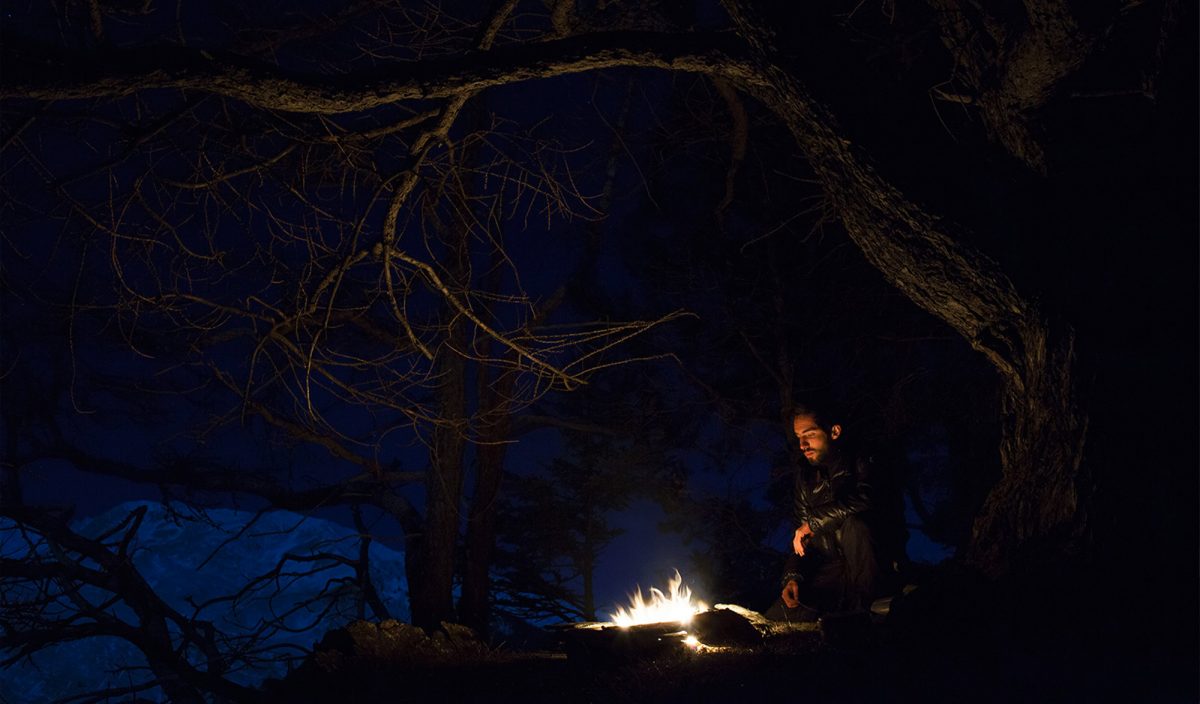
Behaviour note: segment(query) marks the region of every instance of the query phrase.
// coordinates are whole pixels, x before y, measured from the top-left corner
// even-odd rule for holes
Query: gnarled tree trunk
[[[971,563],[993,573],[1007,569],[1013,560],[1032,557],[1044,549],[1056,552],[1074,549],[1086,526],[1087,476],[1081,465],[1088,424],[1087,414],[1078,397],[1074,337],[1069,329],[1061,330],[1039,320],[1021,330],[1022,376],[1004,379],[1002,391],[1001,479],[990,492],[975,521],[967,557]]]
[[[755,55],[729,77],[760,100],[785,123],[806,156],[850,236],[872,265],[917,305],[950,325],[997,368],[1003,389],[1002,478],[989,495],[975,523],[967,557],[972,564],[993,575],[1002,573],[1031,546],[1047,544],[1064,549],[1079,536],[1085,518],[1081,510],[1080,464],[1087,426],[1075,379],[1074,333],[1069,326],[1049,320],[1033,302],[1019,292],[995,262],[966,244],[949,224],[937,220],[885,181],[841,135],[832,116],[817,104],[789,71],[774,61],[768,31],[755,19],[748,2],[728,0],[724,3],[744,36],[755,49]]]

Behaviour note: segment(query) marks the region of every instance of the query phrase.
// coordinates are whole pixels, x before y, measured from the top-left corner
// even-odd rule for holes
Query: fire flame
[[[630,594],[630,609],[618,606],[611,620],[622,628],[643,624],[675,622],[682,624],[690,623],[694,615],[708,609],[707,605],[699,601],[692,601],[691,590],[683,584],[682,578],[677,569],[673,578],[669,580],[666,592],[654,587],[650,587],[650,598],[646,599],[639,586],[636,593]]]

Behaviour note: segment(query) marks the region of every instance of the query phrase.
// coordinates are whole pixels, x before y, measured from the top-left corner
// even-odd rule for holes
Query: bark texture
[[[927,213],[882,178],[839,132],[834,118],[816,103],[789,71],[772,60],[771,37],[746,3],[729,0],[725,5],[759,55],[752,71],[739,82],[784,121],[821,181],[827,197],[839,213],[849,235],[873,266],[917,305],[950,325],[997,368],[1003,384],[1002,478],[989,495],[975,523],[968,559],[991,575],[1006,571],[1028,545],[1048,543],[1060,548],[1077,536],[1081,527],[1079,471],[1087,424],[1074,379],[1074,333],[1068,326],[1049,320],[1034,303],[1020,293],[995,262],[966,244],[952,226]]]
[[[1060,84],[1078,71],[1089,55],[1099,35],[1081,27],[1066,0],[1027,0],[1022,3],[983,3],[976,0],[930,0],[931,6],[937,11],[944,43],[956,62],[956,75],[970,92],[965,96],[955,96],[958,101],[976,105],[991,136],[1013,156],[1039,173],[1047,170],[1045,149],[1034,125],[1036,113],[1055,95]]]
[[[292,74],[270,65],[251,62],[242,57],[181,48],[95,52],[77,55],[31,56],[30,51],[6,45],[3,55],[6,69],[0,80],[0,98],[23,98],[41,101],[125,97],[148,90],[174,89],[222,95],[259,108],[314,114],[335,114],[367,110],[404,101],[453,97],[493,87],[615,67],[634,66],[716,74],[742,46],[733,36],[720,34],[665,34],[657,32],[622,31],[594,34],[532,44],[509,46],[448,59],[405,63],[383,70],[339,76],[309,76]]]

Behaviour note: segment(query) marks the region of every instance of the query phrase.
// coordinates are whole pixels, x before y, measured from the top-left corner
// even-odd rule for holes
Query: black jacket
[[[872,493],[870,481],[871,461],[845,453],[833,467],[804,466],[797,472],[794,494],[793,516],[796,529],[807,522],[814,534],[805,542],[806,552],[816,552],[828,559],[838,559],[840,550],[837,543],[837,532],[847,516],[859,515],[865,519],[872,506]],[[789,558],[785,569],[784,582],[796,578],[800,571],[800,556],[792,554]]]

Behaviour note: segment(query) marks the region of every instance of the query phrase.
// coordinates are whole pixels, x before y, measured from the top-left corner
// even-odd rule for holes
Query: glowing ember
[[[618,606],[612,621],[622,628],[643,624],[677,622],[684,624],[689,623],[694,615],[709,608],[702,602],[691,600],[691,589],[684,586],[680,575],[677,570],[673,579],[669,579],[667,593],[651,586],[649,599],[645,598],[640,589],[634,594],[630,595],[630,609]]]

